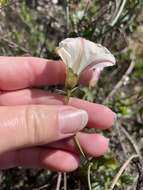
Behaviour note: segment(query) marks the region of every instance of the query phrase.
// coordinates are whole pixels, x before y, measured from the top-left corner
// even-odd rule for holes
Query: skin
[[[88,115],[88,120],[87,127],[91,128],[108,129],[113,126],[115,119],[115,113],[111,110],[103,105],[89,102],[75,98],[70,98],[68,105],[64,105],[65,98],[63,96],[38,89],[38,87],[56,84],[64,84],[65,78],[65,65],[60,61],[55,61],[31,57],[0,57],[0,146],[0,168],[5,169],[13,167],[20,166],[31,168],[47,168],[56,171],[64,171],[68,172],[76,169],[79,165],[79,153],[73,140],[73,136],[77,134],[80,143],[85,153],[91,156],[98,156],[102,155],[107,151],[109,140],[99,134],[93,133],[89,134],[81,131],[81,127],[70,133],[64,134],[60,132],[59,125],[57,118],[58,114],[66,110],[78,111],[79,109],[85,110]],[[90,80],[91,72],[85,72],[81,74],[80,83],[86,83]],[[74,120],[67,124],[72,128],[75,124],[76,125]],[[37,126],[36,131],[34,130],[35,125]],[[43,115],[47,117],[43,119]]]

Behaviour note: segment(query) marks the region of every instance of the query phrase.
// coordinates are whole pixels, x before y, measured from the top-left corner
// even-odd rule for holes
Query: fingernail
[[[97,156],[101,155],[100,156],[106,153],[108,149],[109,143],[109,139],[103,136],[99,136],[101,137],[96,141],[94,145],[94,149],[96,150],[96,156],[99,155]]]
[[[105,138],[105,142],[109,145],[110,139],[106,137],[103,138]]]
[[[75,133],[79,131],[85,127],[88,121],[88,115],[86,111],[82,110],[64,110],[59,113],[59,123],[60,131],[63,133]]]
[[[107,143],[105,144],[107,144],[108,146],[109,142],[110,139],[104,136],[100,135],[99,136],[99,140],[98,138],[99,145]],[[98,134],[97,135],[98,137]]]

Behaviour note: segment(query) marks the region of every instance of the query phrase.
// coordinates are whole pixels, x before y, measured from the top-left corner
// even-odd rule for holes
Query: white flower
[[[109,66],[113,66],[115,63],[115,58],[110,52],[108,49],[99,44],[94,43],[90,41],[80,37],[76,37],[78,38],[68,38],[64,40],[59,43],[59,47],[56,49],[58,54],[66,65],[67,67],[72,69],[74,73],[75,74],[80,75],[80,73],[84,70],[88,68],[97,69],[97,68],[102,69],[105,67]]]

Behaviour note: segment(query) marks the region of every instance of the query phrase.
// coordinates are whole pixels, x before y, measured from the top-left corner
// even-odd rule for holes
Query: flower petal
[[[111,66],[115,64],[115,58],[110,52],[108,49],[99,44],[94,43],[90,41],[80,37],[76,38],[68,38],[60,42],[59,47],[57,52],[67,66],[71,68],[75,74],[80,75],[81,72],[88,67],[99,68],[103,68],[109,66]]]
[[[60,57],[61,57],[63,61],[66,65],[67,66],[71,68],[72,68],[72,58],[70,54],[62,47],[60,47],[62,48],[58,47],[57,46],[56,51]]]

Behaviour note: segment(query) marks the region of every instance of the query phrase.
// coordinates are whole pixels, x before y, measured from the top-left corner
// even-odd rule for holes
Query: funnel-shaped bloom
[[[59,43],[59,47],[56,50],[59,55],[62,59],[64,63],[65,63],[67,67],[72,69],[73,73],[79,76],[82,71],[88,68],[92,68],[97,69],[97,68],[101,69],[105,67],[112,66],[115,64],[115,58],[110,52],[108,49],[99,44],[94,43],[90,41],[80,37],[76,37],[78,38],[68,38],[64,40]]]

